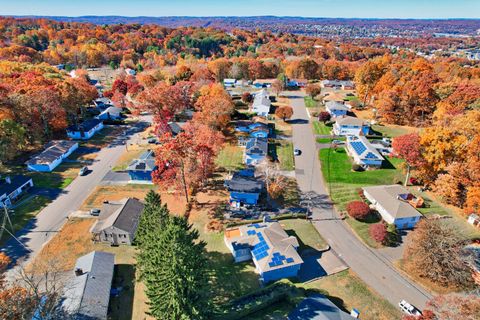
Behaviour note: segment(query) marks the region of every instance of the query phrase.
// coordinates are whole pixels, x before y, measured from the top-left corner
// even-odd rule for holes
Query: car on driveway
[[[89,170],[87,166],[83,167],[82,167],[79,172],[79,175],[82,176],[86,175],[87,174]]]
[[[300,156],[302,152],[300,149],[294,149],[294,155],[296,156]]]
[[[101,211],[100,209],[96,208],[90,210],[90,215],[93,216],[99,216]]]
[[[408,315],[417,317],[422,315],[422,313],[415,307],[406,301],[405,300],[401,300],[398,304],[403,313],[408,314]]]
[[[337,140],[332,140],[332,144],[340,145],[345,144],[345,141]]]

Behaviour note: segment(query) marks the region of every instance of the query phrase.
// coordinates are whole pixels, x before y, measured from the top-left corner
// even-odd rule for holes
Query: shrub
[[[321,87],[320,87],[317,85],[312,84],[308,84],[305,90],[308,95],[313,98],[314,98],[321,93]]]
[[[326,111],[323,111],[319,113],[318,117],[319,121],[324,122],[324,123],[330,120],[331,118],[331,117],[330,113]]]
[[[386,244],[388,241],[388,234],[387,229],[384,223],[380,222],[372,225],[369,227],[369,231],[370,237],[376,241],[377,242],[382,244]]]
[[[360,165],[356,164],[353,164],[352,166],[352,170],[356,172],[360,172],[364,170],[363,169]]]
[[[364,202],[360,201],[353,201],[349,203],[348,204],[346,208],[349,215],[353,218],[359,220],[365,219],[370,213],[370,209],[368,205]]]
[[[253,95],[248,92],[244,92],[242,95],[241,99],[244,103],[248,104],[246,103],[251,103],[253,100]]]

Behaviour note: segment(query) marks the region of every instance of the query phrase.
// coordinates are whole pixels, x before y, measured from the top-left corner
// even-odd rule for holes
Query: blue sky
[[[62,15],[66,16],[99,15],[144,16],[240,16],[263,15],[292,16],[321,17],[336,17],[385,18],[480,18],[480,0],[171,0],[167,1],[161,0],[0,0],[0,15]]]

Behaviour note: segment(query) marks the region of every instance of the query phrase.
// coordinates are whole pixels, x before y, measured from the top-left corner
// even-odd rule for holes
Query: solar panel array
[[[256,232],[257,236],[259,240],[259,242],[253,246],[252,254],[253,254],[257,261],[258,261],[268,256],[268,251],[270,247],[268,245],[264,238],[263,234],[259,232]]]
[[[350,144],[357,154],[360,155],[367,150],[367,149],[363,143],[359,141],[352,141],[354,142],[350,142]]]
[[[291,258],[287,258],[283,255],[278,252],[274,252],[273,255],[272,260],[273,261],[269,262],[269,266],[272,267],[283,265],[285,260],[285,263],[293,263],[294,261],[294,259],[290,257]]]
[[[371,152],[367,152],[369,153],[364,157],[367,159],[377,159],[377,156]]]

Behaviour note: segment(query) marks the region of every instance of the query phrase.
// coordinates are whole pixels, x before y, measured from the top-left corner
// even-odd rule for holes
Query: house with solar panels
[[[354,163],[359,165],[366,169],[371,168],[381,168],[384,158],[370,142],[363,136],[347,136],[346,147],[347,152],[353,159]]]
[[[152,183],[152,173],[156,168],[154,152],[152,150],[148,150],[141,154],[138,159],[134,159],[129,165],[126,170],[130,177],[130,183]]]
[[[359,118],[348,116],[340,116],[335,119],[335,123],[333,127],[333,131],[335,135],[344,136],[352,135],[356,136],[363,135],[368,135],[370,132],[370,125],[364,120]]]
[[[225,232],[224,239],[225,243],[232,253],[235,262],[240,262],[252,260],[256,267],[256,271],[260,276],[260,280],[265,283],[284,278],[296,277],[299,271],[303,261],[297,251],[299,246],[298,239],[293,236],[289,236],[278,222],[264,222],[245,225],[229,228]]]

